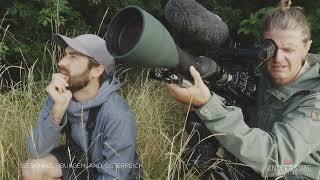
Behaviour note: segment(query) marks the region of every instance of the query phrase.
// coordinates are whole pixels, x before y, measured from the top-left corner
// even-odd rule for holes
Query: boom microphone
[[[222,20],[219,16],[209,11],[201,5],[194,0],[169,0],[165,7],[164,13],[165,17],[170,24],[175,28],[181,32],[183,32],[190,36],[194,37],[194,39],[200,42],[213,46],[219,47],[225,43],[229,38],[229,31],[228,27]]]

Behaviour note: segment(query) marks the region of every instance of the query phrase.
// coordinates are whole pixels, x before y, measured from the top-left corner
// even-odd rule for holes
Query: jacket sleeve
[[[209,129],[214,133],[224,134],[216,136],[216,137],[223,146],[241,161],[251,167],[263,176],[277,176],[282,175],[287,172],[298,166],[308,155],[316,150],[320,148],[320,130],[320,117],[311,117],[310,113],[320,113],[320,93],[315,93],[306,97],[306,101],[303,102],[296,108],[283,117],[283,121],[275,123],[270,133],[257,128],[249,128],[244,121],[242,112],[240,108],[231,106],[226,106],[218,99],[216,95],[213,95],[207,104],[197,110],[197,113]],[[269,165],[278,165],[285,166],[286,160],[290,160],[292,163],[289,168],[280,171],[274,170],[270,170]]]
[[[103,146],[102,153],[105,159],[101,163],[103,168],[98,168],[99,175],[96,180],[118,179],[121,180],[129,179],[129,176],[131,168],[136,166],[135,162],[134,164],[135,156],[136,132],[137,132],[136,121],[134,114],[130,111],[122,111],[120,107],[119,109],[114,111],[108,117],[108,123],[104,130],[103,139]]]
[[[31,135],[28,139],[28,143],[27,141],[29,153],[31,158],[40,158],[48,154],[53,148],[57,146],[61,130],[65,126],[66,122],[64,118],[62,125],[63,126],[57,126],[53,121],[51,113],[52,105],[53,104],[52,99],[48,97],[45,105],[41,111],[36,124],[35,128],[31,131]]]

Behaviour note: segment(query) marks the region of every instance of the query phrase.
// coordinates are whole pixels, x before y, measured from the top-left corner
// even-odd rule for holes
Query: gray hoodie
[[[41,111],[35,128],[34,129],[31,136],[28,140],[28,147],[31,158],[40,158],[48,154],[58,145],[58,141],[61,134],[62,128],[66,125],[67,121],[71,121],[71,136],[77,144],[87,151],[87,141],[86,122],[87,122],[89,109],[102,104],[102,106],[97,116],[95,128],[92,134],[91,142],[92,142],[89,152],[92,162],[95,163],[99,173],[97,180],[114,179],[128,179],[131,167],[137,166],[134,162],[135,158],[136,130],[137,131],[135,116],[131,111],[125,100],[117,93],[121,85],[119,81],[114,76],[109,86],[108,80],[107,82],[103,83],[98,92],[97,96],[90,100],[85,102],[76,102],[72,100],[68,108],[61,126],[54,125],[52,118],[51,111],[53,103],[51,97],[48,97],[46,104]]]

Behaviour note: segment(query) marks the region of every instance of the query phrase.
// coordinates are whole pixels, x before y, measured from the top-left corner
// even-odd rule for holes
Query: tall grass
[[[179,105],[167,92],[162,84],[153,80],[148,79],[148,70],[138,68],[130,69],[121,66],[117,66],[117,74],[123,83],[121,94],[125,97],[129,105],[136,115],[138,127],[137,148],[138,153],[143,166],[145,179],[174,179],[174,172],[178,171],[182,169],[186,169],[181,157],[183,151],[188,140],[188,136],[183,137],[184,133],[184,124],[186,116],[187,107]],[[42,76],[35,81],[34,75],[36,71],[34,67],[19,66],[10,68],[19,68],[22,75],[21,81],[14,84],[6,83],[0,83],[0,91],[5,85],[7,90],[0,93],[0,177],[4,180],[8,180],[21,179],[20,165],[28,159],[26,140],[35,124],[40,110],[46,97],[45,88],[50,78],[50,74],[55,71],[56,60],[61,54],[54,44],[47,43],[42,56],[43,60],[43,65],[41,69],[37,70]],[[181,179],[198,179],[193,175],[193,171],[185,171]],[[2,67],[0,61],[0,80],[2,79],[2,75],[9,67]],[[58,33],[58,28],[55,22],[52,26],[52,33]],[[21,62],[26,62],[25,57],[21,50]],[[1,27],[0,31],[6,29]]]
[[[137,118],[138,130],[137,146],[141,161],[143,165],[145,177],[147,179],[165,179],[167,175],[169,162],[178,147],[178,141],[172,142],[173,137],[183,128],[184,115],[181,107],[170,97],[159,83],[146,78],[146,72],[142,71],[135,81],[128,80],[122,87],[123,91],[122,93],[126,98],[130,106],[135,113]],[[23,88],[13,89],[5,93],[0,94],[0,153],[0,176],[3,179],[21,179],[19,168],[20,164],[27,160],[28,156],[26,145],[26,140],[35,124],[37,117],[46,97],[45,88],[47,81],[34,82],[32,78],[28,78],[30,82],[25,82]]]
[[[162,84],[148,78],[148,71],[144,69],[127,70],[129,69],[118,68],[118,73],[123,83],[121,93],[126,99],[136,116],[138,126],[137,149],[144,171],[144,179],[177,179],[175,172],[183,172],[178,179],[197,179],[195,172],[187,168],[182,160],[182,154],[190,137],[184,133],[185,113],[188,108],[178,104],[167,92]],[[48,80],[33,81],[32,73],[33,69],[29,69],[28,75],[25,82],[21,83],[20,88],[13,88],[9,91],[0,94],[0,161],[0,177],[5,180],[10,179],[21,179],[20,165],[28,159],[28,155],[26,145],[27,138],[35,124],[40,110],[47,96],[45,90]],[[218,159],[214,165],[218,165],[224,160]]]
[[[43,98],[45,94],[42,87],[45,87],[40,83],[36,83],[29,87],[32,89],[14,89],[4,94],[0,94],[0,124],[1,122],[0,131],[0,171],[2,179],[19,179],[19,167],[21,163],[27,159],[26,138],[28,135],[31,128],[34,124],[35,119],[37,119],[38,114]]]
[[[139,156],[143,166],[145,179],[175,179],[175,173],[181,169],[185,170],[181,177],[183,179],[197,179],[197,176],[193,175],[194,171],[188,171],[181,157],[183,151],[188,140],[188,136],[184,137],[184,125],[186,117],[187,107],[180,105],[169,95],[163,85],[157,81],[149,80],[147,69],[135,68],[131,69],[123,66],[116,67],[118,77],[123,83],[121,93],[126,99],[136,116],[138,126],[137,149]],[[39,78],[35,79],[35,64],[30,67],[11,67],[20,69],[23,75],[21,81],[11,85],[5,84],[7,90],[0,92],[0,163],[0,178],[6,180],[17,179],[21,179],[20,165],[28,159],[28,155],[26,145],[27,138],[35,124],[40,110],[47,96],[45,88],[50,79],[50,75],[55,69],[55,63],[60,53],[56,47],[49,44],[44,49],[43,56],[46,60],[51,62],[49,67],[43,66],[40,72],[44,75]],[[7,68],[1,68],[0,75],[9,69]],[[23,52],[21,52],[22,61],[25,61]],[[0,84],[0,89],[2,89],[2,84]]]
[[[43,54],[38,56],[43,60],[39,62],[36,60],[32,67],[27,66],[25,55],[21,51],[21,62],[24,62],[21,66],[11,67],[2,66],[0,61],[0,80],[4,80],[2,74],[9,73],[9,68],[19,68],[22,79],[18,82],[14,82],[10,80],[0,81],[0,120],[0,175],[1,179],[21,179],[20,165],[28,159],[28,154],[26,144],[27,138],[35,125],[40,110],[47,96],[45,88],[50,79],[49,75],[55,71],[56,67],[56,59],[61,58],[61,53],[57,47],[49,41],[44,48]],[[163,179],[167,176],[169,160],[172,159],[172,151],[176,149],[176,145],[171,140],[183,127],[183,123],[184,117],[182,109],[166,92],[161,84],[147,78],[147,71],[141,69],[130,71],[126,68],[119,67],[117,73],[123,81],[122,92],[121,92],[136,115],[138,127],[137,149],[144,169],[144,174],[146,179]],[[10,38],[10,41],[17,41],[12,33],[6,28],[0,26],[0,31],[4,33],[2,40],[5,39],[5,34],[9,34],[6,38]],[[52,25],[52,33],[58,33],[59,28],[57,25],[60,19],[56,19]],[[34,68],[37,63],[41,63],[40,69]],[[40,78],[35,79],[34,74],[41,74]],[[16,48],[20,49],[19,44],[16,44]],[[133,78],[132,73],[136,74]]]
[[[183,126],[183,114],[181,108],[177,104],[177,103],[170,98],[164,89],[159,83],[146,78],[148,72],[142,71],[139,77],[138,76],[136,81],[130,80],[126,83],[123,89],[128,103],[136,114],[138,125],[138,149],[145,171],[146,177],[151,179],[158,178],[164,179],[167,176],[166,171],[168,168],[169,160],[171,155],[170,152],[171,146],[175,145],[169,140],[173,138]]]

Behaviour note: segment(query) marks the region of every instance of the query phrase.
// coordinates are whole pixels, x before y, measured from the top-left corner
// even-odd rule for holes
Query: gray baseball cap
[[[63,48],[70,47],[83,54],[92,58],[96,60],[96,62],[104,66],[106,73],[108,74],[113,71],[114,59],[110,54],[107,49],[105,40],[96,35],[92,34],[86,34],[80,35],[74,38],[70,38],[59,34],[55,34],[54,36],[53,34],[53,40],[55,43]]]

